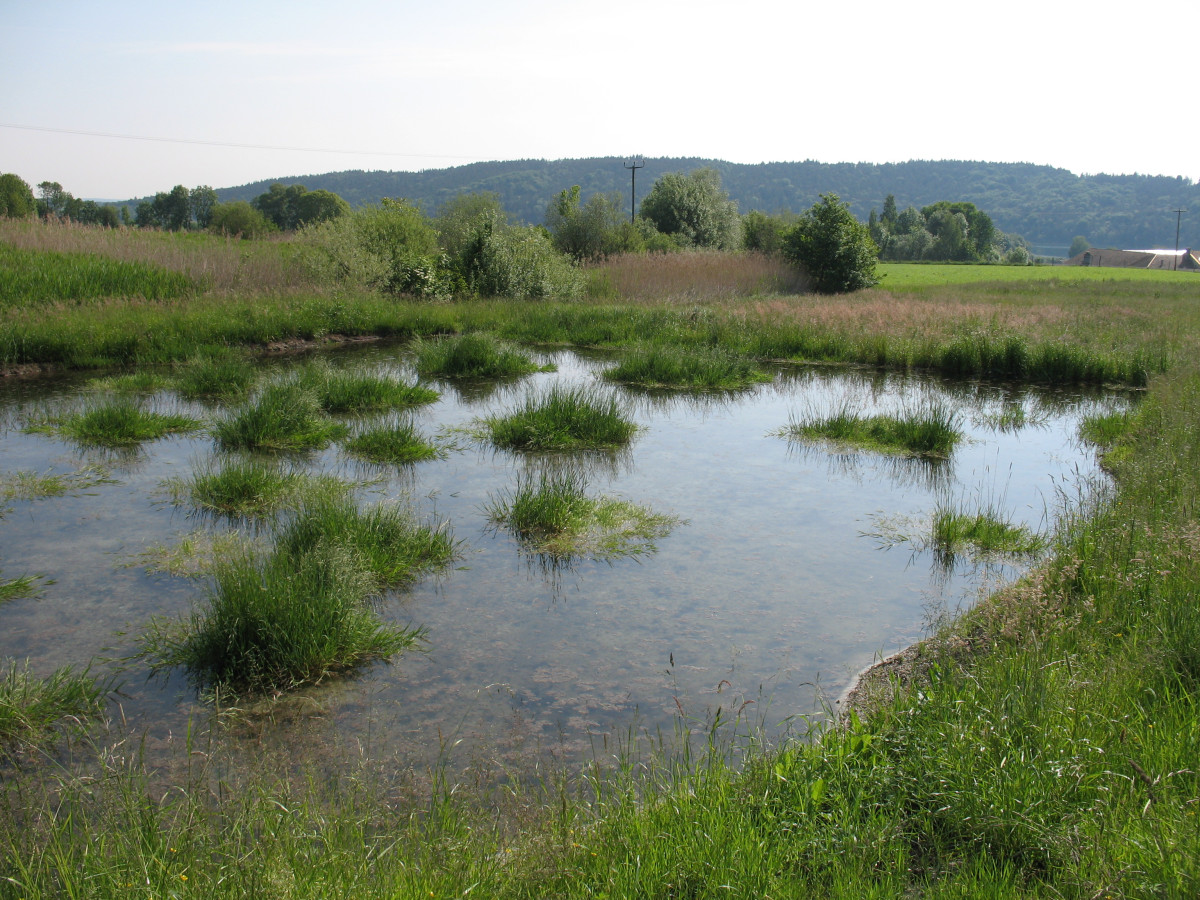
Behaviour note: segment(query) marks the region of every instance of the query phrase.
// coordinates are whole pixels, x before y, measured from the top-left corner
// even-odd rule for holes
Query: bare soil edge
[[[1047,588],[1047,576],[1054,560],[1047,560],[1040,568],[987,596],[931,636],[866,667],[855,676],[836,702],[837,718],[844,722],[853,713],[865,721],[875,712],[890,705],[904,692],[928,683],[931,668],[969,670],[974,663],[1003,646],[1019,652],[1022,644],[1037,636],[1070,625],[1063,609],[1064,597],[1058,592]]]

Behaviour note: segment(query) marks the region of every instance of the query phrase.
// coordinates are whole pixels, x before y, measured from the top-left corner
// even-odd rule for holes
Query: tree
[[[267,220],[260,211],[256,209],[247,201],[235,201],[227,203],[215,203],[210,211],[208,229],[217,233],[249,239],[274,230],[274,225]],[[139,221],[141,212],[139,207]]]
[[[254,198],[250,203],[281,230],[293,230],[297,227],[298,215],[297,202],[308,191],[304,185],[294,184],[286,187],[279,183],[273,183],[268,191]]]
[[[740,222],[736,201],[731,201],[721,185],[720,175],[713,168],[702,168],[688,174],[668,173],[657,180],[641,204],[640,215],[650,221],[660,233],[672,236],[683,246],[736,249],[740,241]]]
[[[177,185],[169,192],[160,192],[155,195],[154,206],[161,227],[171,231],[183,231],[188,229],[192,221],[191,192],[182,185]]]
[[[308,225],[336,219],[350,214],[351,208],[345,200],[335,193],[322,189],[304,192],[294,200],[294,209],[295,227],[300,228]]]
[[[31,188],[28,183],[15,174],[8,173],[0,175],[0,217],[23,218],[29,216],[37,209]]]
[[[836,194],[821,194],[821,199],[784,235],[782,250],[785,257],[804,268],[812,279],[814,289],[821,293],[838,293],[854,291],[877,284],[875,268],[878,251],[866,225],[858,221]]]
[[[941,237],[938,229],[950,221],[946,216],[939,217],[935,226],[934,218],[940,212],[962,215],[965,226],[962,244],[949,240],[948,245],[952,244],[957,255],[937,258],[985,261],[991,259],[996,230],[989,215],[977,208],[974,203],[963,201],[954,202],[941,201],[920,209],[936,239]]]
[[[546,226],[552,238],[555,249],[568,255],[579,263],[597,259],[626,250],[629,244],[629,236],[621,226],[630,224],[626,221],[621,195],[615,194],[594,194],[586,203],[580,204],[580,187],[576,184],[571,189],[562,191],[548,207],[546,213]]]
[[[212,211],[218,200],[215,190],[209,186],[203,185],[192,189],[189,194],[189,206],[191,218],[200,229],[207,229],[211,222]]]
[[[61,184],[57,182],[44,181],[38,184],[40,199],[38,206],[39,215],[61,218],[65,215],[67,202],[72,198],[70,194],[64,190]]]
[[[780,249],[783,233],[794,223],[795,217],[792,213],[771,215],[757,210],[752,210],[741,217],[741,245],[744,250],[770,254],[776,253]]]
[[[1081,235],[1073,238],[1067,253],[1068,258],[1076,256],[1090,249],[1091,245],[1090,241],[1085,237]]]

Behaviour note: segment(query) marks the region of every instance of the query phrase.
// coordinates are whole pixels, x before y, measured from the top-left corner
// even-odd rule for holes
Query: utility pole
[[[635,224],[636,214],[636,171],[645,166],[644,160],[640,160],[635,163],[625,163],[623,167],[631,171],[631,224]]]
[[[1175,243],[1175,252],[1173,270],[1177,270],[1179,256],[1178,256],[1180,232],[1181,216],[1184,209],[1177,209],[1177,227]]]

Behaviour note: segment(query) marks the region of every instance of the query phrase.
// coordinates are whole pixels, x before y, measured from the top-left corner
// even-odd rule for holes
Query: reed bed
[[[529,393],[521,404],[504,415],[488,417],[481,422],[489,440],[499,448],[526,451],[611,450],[628,444],[638,429],[615,398],[589,387],[563,387],[555,385],[543,393]]]
[[[0,243],[0,267],[6,274],[0,281],[0,309],[33,308],[68,302],[77,303],[111,297],[132,298],[154,301],[181,298],[194,290],[195,283],[185,275],[143,263],[116,260],[92,254],[31,251]]]
[[[0,244],[40,253],[85,254],[122,262],[150,266],[182,276],[191,284],[218,295],[252,294],[323,293],[327,289],[302,265],[300,249],[285,237],[252,241],[203,233],[164,232],[130,227],[111,228],[67,222],[0,219]]]
[[[730,253],[696,250],[681,253],[629,254],[611,257],[588,268],[588,294],[595,299],[647,301],[672,303],[711,303],[762,295],[797,294],[807,290],[808,278],[778,257],[755,253]]]

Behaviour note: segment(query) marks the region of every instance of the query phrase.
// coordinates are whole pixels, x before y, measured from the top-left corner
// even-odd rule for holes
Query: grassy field
[[[486,331],[502,338],[627,348],[646,338],[681,347],[717,346],[748,356],[928,369],[959,375],[997,374],[1037,381],[1089,380],[1147,387],[1137,413],[1087,433],[1105,445],[1116,480],[1065,507],[1045,564],[885,666],[854,697],[856,713],[784,747],[764,748],[735,710],[708,730],[710,753],[680,756],[633,746],[603,746],[577,779],[550,768],[472,784],[431,773],[427,784],[367,757],[352,775],[279,770],[265,754],[256,771],[236,779],[199,736],[188,736],[186,780],[167,789],[127,750],[90,754],[86,742],[73,745],[77,766],[5,770],[0,785],[0,897],[654,897],[1193,898],[1200,895],[1200,479],[1200,277],[1167,273],[1037,268],[885,266],[883,286],[844,297],[749,291],[638,290],[634,262],[618,259],[607,272],[608,289],[587,301],[535,305],[478,301],[425,305],[330,295],[314,289],[206,290],[166,302],[117,297],[84,306],[50,305],[0,322],[2,364],[102,365],[191,359],[199,349],[348,334],[417,335]],[[15,676],[0,689],[0,709],[38,692]],[[51,704],[41,721],[22,719],[22,734],[39,734],[60,715]],[[86,681],[66,693],[91,703]],[[93,247],[46,247],[59,252],[103,252]],[[261,571],[232,583],[261,585]]]

